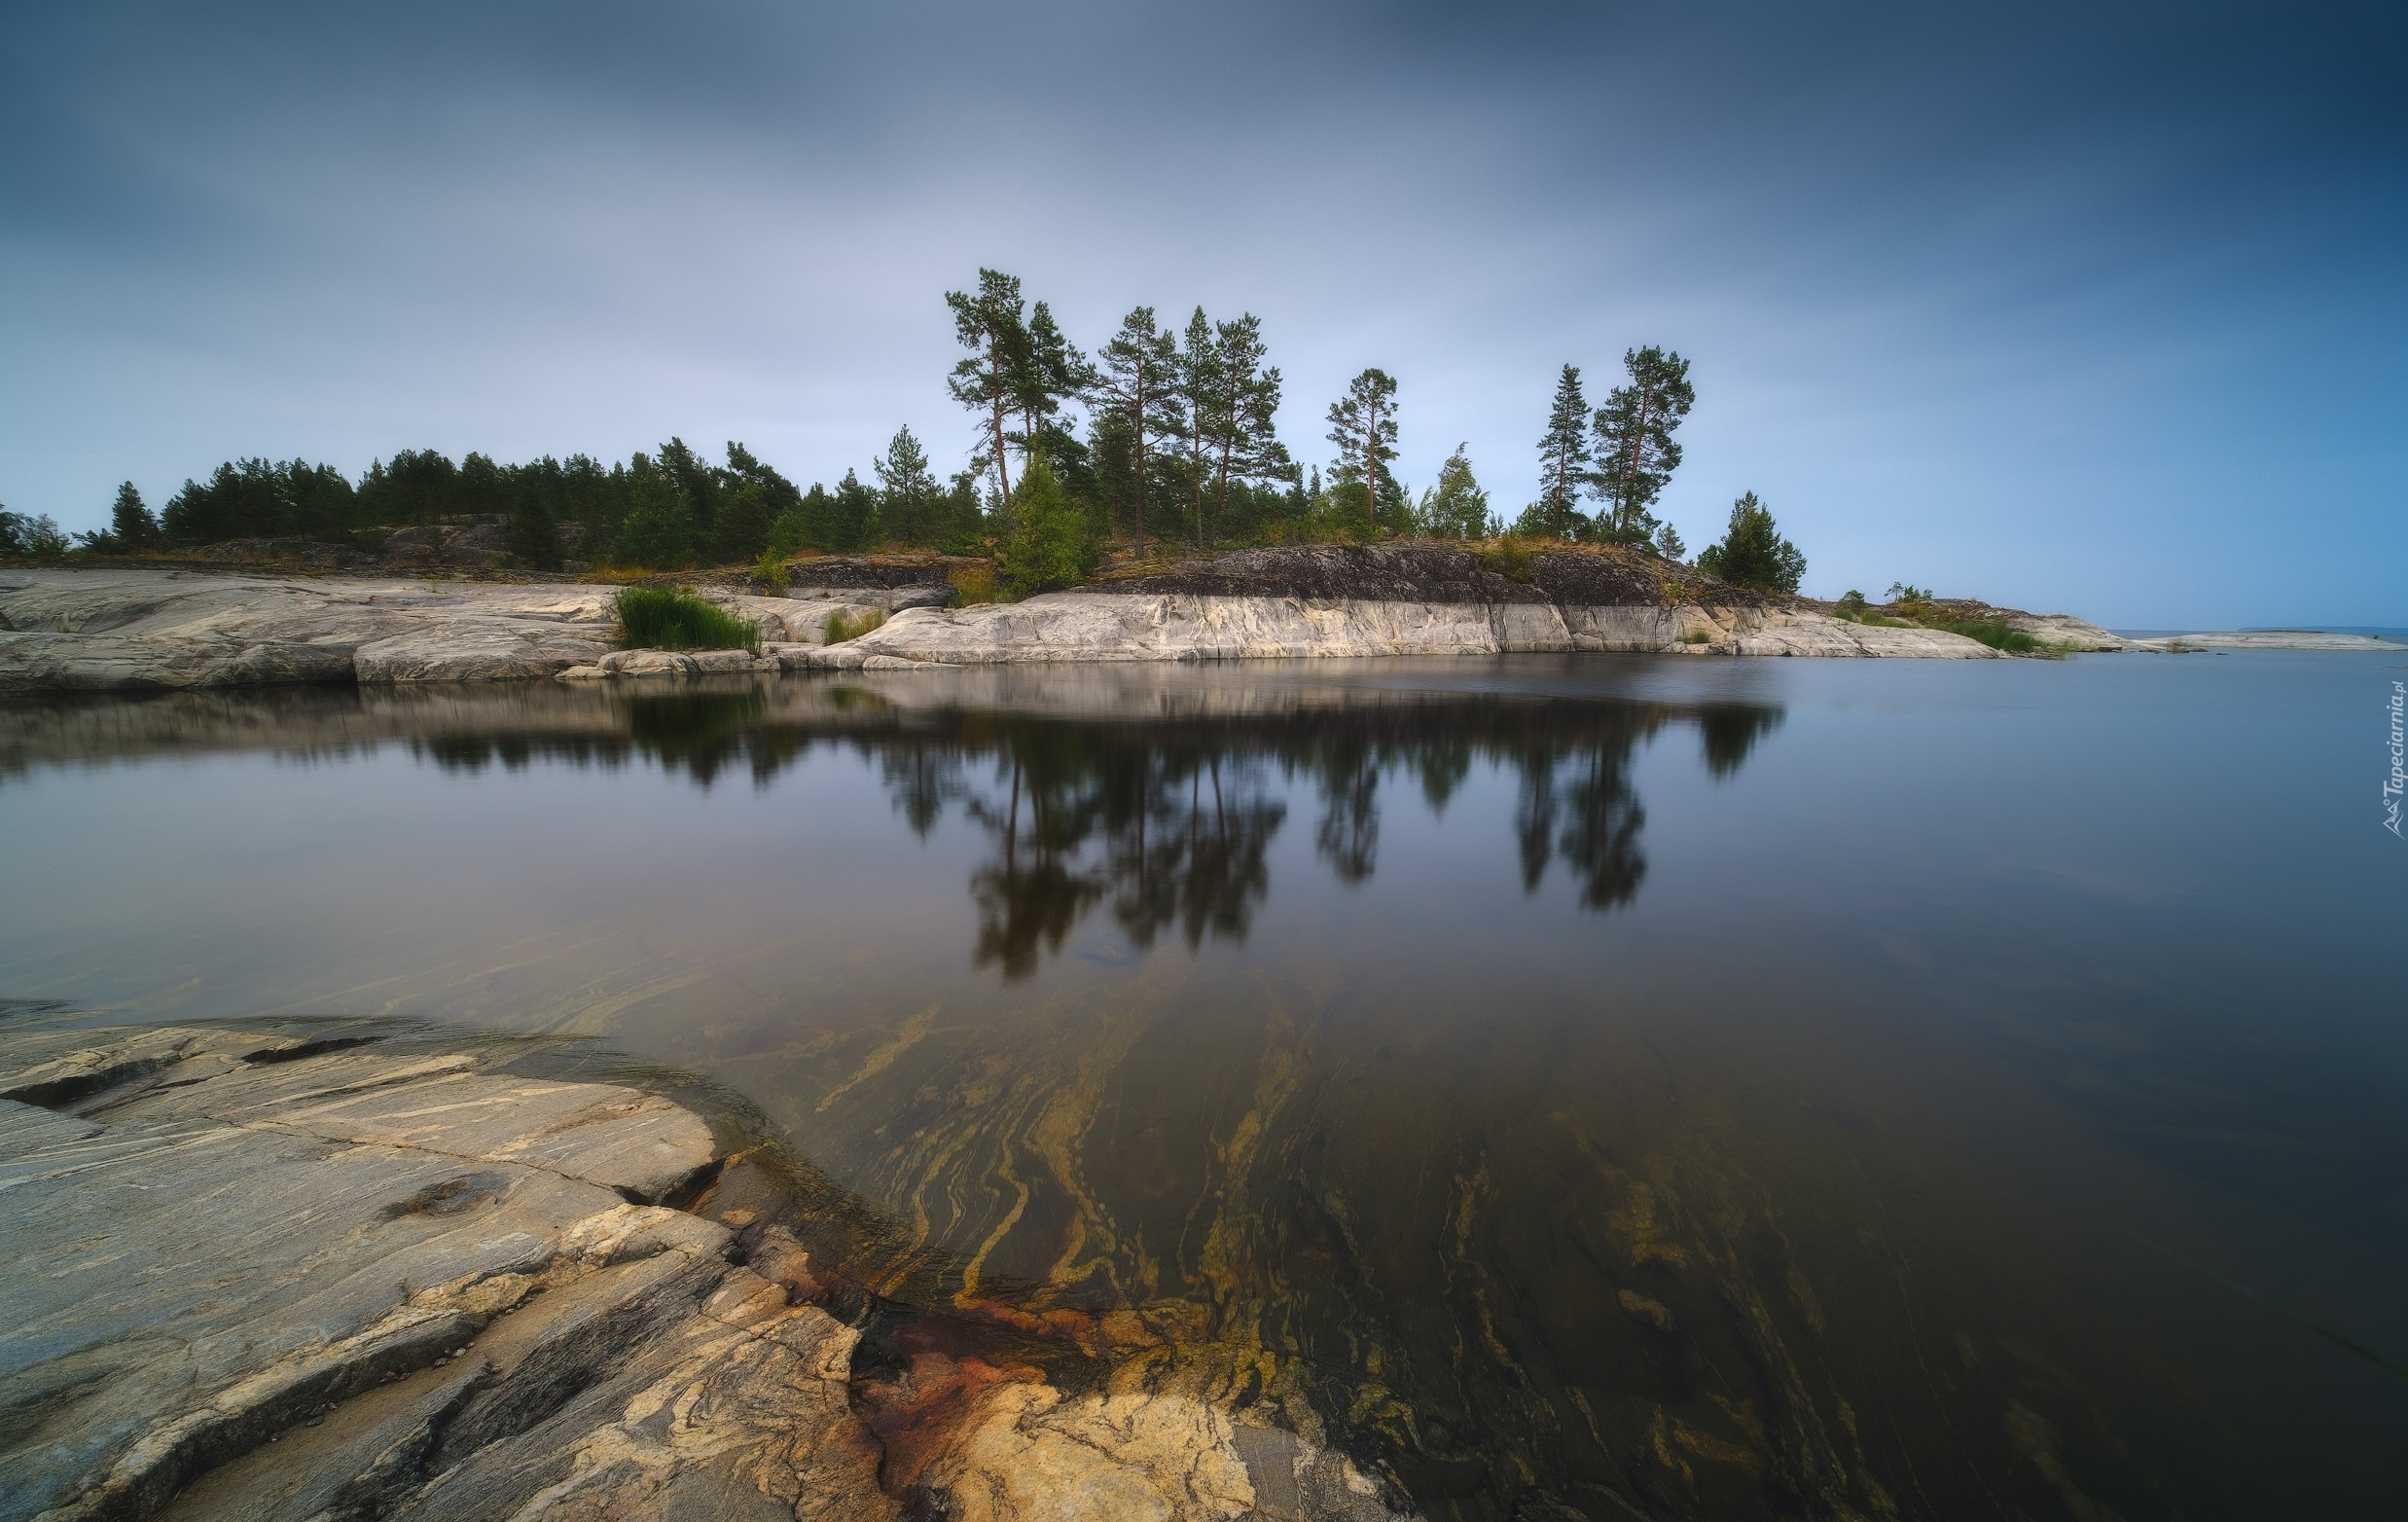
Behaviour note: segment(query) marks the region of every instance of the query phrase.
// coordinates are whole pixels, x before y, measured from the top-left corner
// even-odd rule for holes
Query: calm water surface
[[[596,1039],[731,1085],[811,1169],[798,1222],[881,1317],[949,1322],[1067,1380],[1147,1362],[1312,1418],[1397,1474],[1428,1516],[2396,1516],[2408,1441],[2406,848],[2380,827],[2386,701],[2408,657],[2251,654],[1992,664],[1594,658],[930,674],[697,688],[285,693],[10,705],[0,714],[0,994],[147,1019],[379,1016]]]

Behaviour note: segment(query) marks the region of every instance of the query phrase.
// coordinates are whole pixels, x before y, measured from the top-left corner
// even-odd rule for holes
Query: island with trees
[[[403,449],[352,478],[327,463],[242,457],[189,480],[155,511],[130,481],[118,489],[106,528],[69,536],[49,517],[0,510],[0,685],[14,689],[657,674],[694,670],[704,654],[753,670],[993,662],[1626,650],[1695,654],[1982,657],[2132,645],[2084,621],[1941,598],[1901,583],[1878,605],[1857,592],[1824,603],[1798,595],[1807,561],[1754,490],[1736,499],[1721,537],[1694,557],[1656,508],[1683,458],[1678,430],[1698,402],[1688,359],[1655,344],[1628,348],[1602,401],[1592,404],[1579,366],[1563,364],[1536,436],[1539,496],[1511,515],[1493,505],[1461,444],[1418,494],[1396,477],[1403,385],[1384,368],[1364,367],[1325,409],[1327,456],[1306,464],[1276,427],[1285,384],[1255,313],[1168,322],[1141,305],[1089,351],[1011,274],[988,269],[943,300],[962,353],[943,383],[964,413],[969,453],[948,474],[908,426],[875,459],[806,486],[735,440],[714,459],[680,437],[608,464],[582,453],[517,462]]]

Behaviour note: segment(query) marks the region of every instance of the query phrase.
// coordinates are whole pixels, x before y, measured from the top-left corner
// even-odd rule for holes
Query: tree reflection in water
[[[1583,906],[1607,912],[1634,901],[1645,878],[1644,812],[1630,776],[1639,746],[1669,725],[1695,725],[1707,773],[1728,778],[1783,714],[1767,706],[1440,694],[1387,694],[1379,702],[1229,718],[1104,720],[978,708],[896,709],[876,694],[830,690],[804,711],[779,711],[758,689],[638,696],[626,704],[617,733],[446,735],[413,743],[445,768],[519,767],[537,754],[612,767],[641,755],[708,786],[739,762],[763,785],[820,743],[852,747],[876,764],[897,814],[922,838],[952,812],[986,831],[992,845],[967,885],[978,911],[974,960],[1011,980],[1028,977],[1100,905],[1139,950],[1174,929],[1188,945],[1243,940],[1269,888],[1268,849],[1288,816],[1287,791],[1308,783],[1318,801],[1313,840],[1319,857],[1342,884],[1365,883],[1378,870],[1384,779],[1417,781],[1426,807],[1441,815],[1481,763],[1519,776],[1513,825],[1525,892],[1535,893],[1558,859],[1574,878]]]

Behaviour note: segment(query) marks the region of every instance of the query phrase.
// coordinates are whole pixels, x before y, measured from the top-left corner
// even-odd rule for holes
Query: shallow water
[[[893,1304],[1010,1332],[1039,1366],[1159,1364],[1323,1427],[1401,1478],[1425,1515],[2224,1516],[2390,1514],[2408,1408],[2408,1154],[2400,985],[2408,850],[2380,827],[2390,656],[2273,653],[1959,664],[1590,657],[922,674],[629,693],[601,687],[175,696],[0,707],[0,997],[60,1000],[138,1019],[374,1014],[589,1037],[734,1086],[825,1177],[823,1252]]]

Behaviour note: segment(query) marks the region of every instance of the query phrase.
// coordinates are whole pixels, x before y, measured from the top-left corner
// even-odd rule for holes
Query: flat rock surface
[[[10,1313],[0,1337],[0,1518],[442,1516],[447,1517],[668,1515],[701,1499],[709,1516],[888,1517],[894,1504],[877,1489],[877,1444],[845,1409],[852,1331],[730,1262],[727,1229],[674,1210],[629,1202],[675,1187],[715,1157],[703,1121],[663,1098],[614,1084],[549,1082],[493,1069],[479,1054],[312,1047],[299,1039],[217,1029],[0,1030],[0,1228]]]

